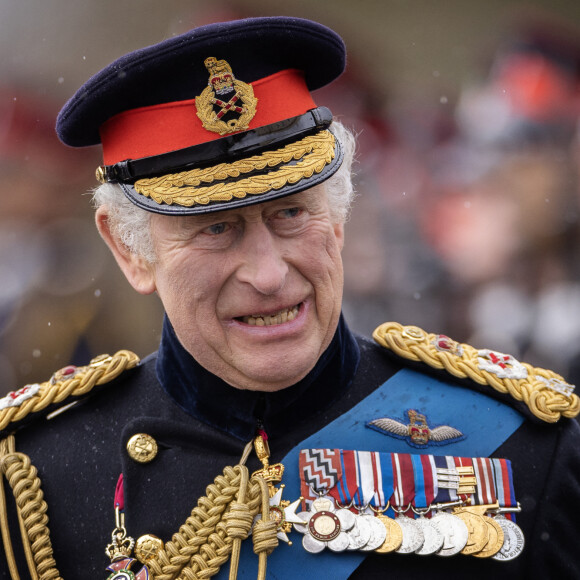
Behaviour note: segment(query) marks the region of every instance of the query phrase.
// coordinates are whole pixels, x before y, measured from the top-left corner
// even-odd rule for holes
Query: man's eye
[[[210,235],[218,235],[223,233],[226,232],[229,228],[228,224],[223,222],[221,223],[213,224],[205,229],[204,232]]]
[[[296,217],[301,213],[301,209],[299,208],[288,208],[281,210],[278,214],[280,218],[284,219],[288,219]]]

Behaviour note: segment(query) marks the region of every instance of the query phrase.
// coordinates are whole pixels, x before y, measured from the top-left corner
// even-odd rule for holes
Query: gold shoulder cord
[[[60,578],[54,559],[48,526],[47,505],[44,500],[39,477],[28,456],[15,450],[15,439],[12,434],[0,441],[0,470],[10,485],[15,499],[23,544],[30,575],[35,580],[50,580]],[[106,383],[114,379],[124,371],[137,365],[140,359],[131,351],[120,351],[113,356],[104,355],[93,359],[88,366],[79,368],[69,374],[61,374],[58,380],[36,385],[32,395],[18,405],[6,407],[0,411],[0,429],[5,429],[12,424],[21,420],[31,413],[41,411],[49,405],[65,401],[71,396],[81,396],[87,394],[94,386]],[[3,478],[0,478],[0,527],[10,574],[13,580],[19,580],[8,524]]]
[[[534,367],[526,363],[522,363],[507,355],[488,350],[478,350],[466,344],[460,344],[445,336],[428,333],[415,326],[405,326],[392,322],[387,322],[378,327],[373,333],[373,337],[377,343],[406,359],[424,363],[433,368],[445,370],[454,376],[463,379],[468,378],[482,385],[487,385],[499,392],[508,394],[518,401],[523,401],[534,415],[544,421],[554,423],[562,417],[573,418],[580,414],[580,399],[573,391],[574,387],[570,385],[559,375],[550,370]]]
[[[6,407],[0,411],[0,430],[5,430],[9,425],[20,421],[32,413],[41,411],[50,405],[60,403],[72,396],[79,397],[88,393],[97,385],[108,383],[124,371],[137,365],[139,361],[138,356],[128,350],[118,351],[114,356],[104,355],[94,358],[87,367],[80,367],[67,378],[68,375],[60,373],[60,380],[53,380],[37,385],[29,385],[20,391],[33,387],[38,387],[37,393],[17,405]]]
[[[200,498],[190,516],[173,537],[146,563],[154,580],[199,580],[213,577],[231,556],[230,580],[234,580],[237,575],[241,543],[252,532],[255,553],[259,556],[258,580],[264,580],[266,576],[266,559],[278,544],[276,521],[269,518],[270,478],[261,469],[250,477],[245,463],[254,443],[258,449],[259,441],[248,443],[239,465],[225,468],[206,489],[206,495]],[[23,545],[30,576],[34,580],[60,580],[61,576],[54,560],[48,525],[47,506],[36,469],[26,454],[16,452],[14,435],[10,435],[0,441],[0,470],[9,483],[15,499]],[[124,371],[137,365],[139,358],[129,351],[120,351],[112,357],[105,355],[92,360],[89,366],[80,368],[69,378],[61,374],[59,380],[43,383],[34,394],[18,405],[6,407],[0,411],[0,428],[4,429],[31,413],[41,411],[51,404],[65,402],[64,409],[68,404],[67,397],[85,395],[96,385],[111,381]],[[20,580],[9,530],[3,479],[0,479],[0,528],[9,569],[12,580]],[[253,523],[260,511],[262,517]]]

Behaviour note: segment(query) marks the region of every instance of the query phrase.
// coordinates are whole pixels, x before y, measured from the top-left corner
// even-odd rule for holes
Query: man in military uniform
[[[60,138],[69,146],[103,145],[104,163],[97,172],[102,184],[95,193],[97,226],[131,285],[140,293],[157,292],[167,312],[159,351],[141,362],[129,350],[95,359],[86,366],[61,369],[45,383],[25,386],[0,401],[0,463],[4,477],[0,515],[5,557],[0,563],[1,577],[71,578],[80,574],[106,574],[110,579],[155,578],[303,578],[464,577],[580,577],[576,509],[580,496],[576,477],[580,464],[575,417],[580,407],[572,386],[556,374],[520,362],[503,353],[476,349],[443,336],[393,323],[379,325],[372,340],[352,335],[341,316],[343,226],[353,192],[349,177],[354,139],[324,107],[316,107],[311,92],[341,75],[345,61],[344,44],[334,32],[319,24],[295,18],[259,18],[207,26],[122,57],[87,82],[64,107],[56,124]]]

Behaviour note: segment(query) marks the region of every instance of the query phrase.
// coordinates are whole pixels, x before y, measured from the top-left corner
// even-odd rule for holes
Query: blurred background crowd
[[[348,43],[349,59],[346,75],[314,96],[360,136],[356,168],[357,202],[347,225],[345,314],[353,329],[367,334],[386,319],[416,325],[482,348],[491,348],[564,374],[571,382],[580,381],[580,180],[580,3],[576,0],[542,0],[523,2],[507,0],[336,0],[330,3],[287,0],[282,4],[257,0],[206,1],[198,0],[77,0],[74,4],[63,0],[0,0],[0,300],[0,393],[49,378],[54,371],[70,363],[84,364],[90,357],[128,347],[142,357],[157,347],[163,315],[156,296],[140,297],[125,282],[93,228],[90,194],[100,156],[98,149],[74,150],[62,146],[54,135],[54,119],[60,107],[86,79],[120,55],[207,22],[247,16],[285,14],[315,19],[336,29]]]

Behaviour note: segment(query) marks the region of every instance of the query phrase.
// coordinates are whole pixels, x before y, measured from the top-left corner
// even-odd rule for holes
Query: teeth
[[[257,314],[242,317],[242,321],[247,324],[254,326],[267,326],[279,324],[293,320],[297,314],[300,307],[295,306],[290,309],[283,310],[273,315],[261,315]]]

